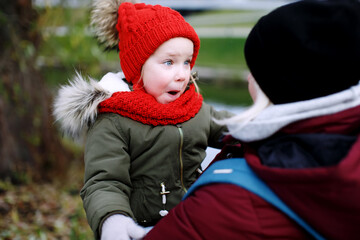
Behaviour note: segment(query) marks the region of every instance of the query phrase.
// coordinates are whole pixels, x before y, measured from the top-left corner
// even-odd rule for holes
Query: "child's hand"
[[[141,239],[146,235],[147,231],[142,227],[136,224],[133,219],[124,215],[119,214],[115,214],[107,218],[103,224],[102,228],[101,239],[102,240],[124,240],[137,239]]]

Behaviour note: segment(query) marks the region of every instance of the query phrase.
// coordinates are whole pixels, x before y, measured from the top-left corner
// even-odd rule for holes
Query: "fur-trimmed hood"
[[[99,82],[91,78],[86,79],[77,72],[75,76],[72,80],[70,80],[68,85],[61,86],[56,97],[55,98],[53,106],[53,112],[56,122],[59,122],[61,130],[67,135],[75,139],[79,138],[87,128],[90,125],[95,121],[97,114],[97,105],[109,97],[115,92],[122,91],[130,91],[128,84],[123,80],[124,76],[122,72],[114,73],[109,72]]]

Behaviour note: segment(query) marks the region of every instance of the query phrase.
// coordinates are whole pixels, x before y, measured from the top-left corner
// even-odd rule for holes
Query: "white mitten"
[[[106,74],[105,74],[99,82],[100,85],[105,89],[112,93],[120,91],[130,91],[129,87],[127,83],[125,83],[123,79],[124,75],[122,72],[114,73],[110,72]]]
[[[147,231],[142,227],[136,224],[133,219],[124,215],[118,214],[114,214],[107,218],[102,225],[101,240],[124,240],[137,239],[141,239],[146,235]]]

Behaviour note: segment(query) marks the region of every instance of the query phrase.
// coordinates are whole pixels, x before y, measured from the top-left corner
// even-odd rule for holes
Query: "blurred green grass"
[[[196,64],[202,66],[215,67],[236,68],[242,70],[246,68],[246,65],[244,57],[243,50],[245,42],[245,38],[201,38],[201,45],[199,53]]]
[[[206,82],[200,80],[198,84],[200,89],[200,92],[205,100],[205,101],[221,103],[226,105],[239,106],[248,106],[253,102],[248,91],[247,83],[238,81],[228,82],[225,84]]]

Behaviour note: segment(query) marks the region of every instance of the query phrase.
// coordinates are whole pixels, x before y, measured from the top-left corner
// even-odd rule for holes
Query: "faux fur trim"
[[[98,82],[91,78],[86,79],[77,72],[75,76],[72,80],[70,80],[68,85],[61,86],[56,97],[55,96],[53,107],[53,112],[56,122],[59,122],[61,130],[67,135],[77,140],[81,137],[88,126],[92,124],[95,120],[98,112],[97,109],[98,104],[111,96],[114,91],[129,91],[127,84],[122,81],[120,77],[123,76],[119,73],[115,74],[111,73],[106,74],[100,82]],[[108,88],[111,82],[118,86],[112,89]]]
[[[118,20],[118,10],[120,5],[124,2],[139,3],[139,0],[94,0],[92,9],[91,14],[91,25],[96,36],[99,42],[109,49],[113,49],[113,48],[117,49],[119,40],[118,32],[116,27]]]

